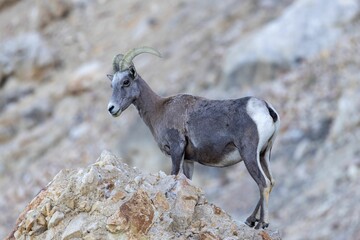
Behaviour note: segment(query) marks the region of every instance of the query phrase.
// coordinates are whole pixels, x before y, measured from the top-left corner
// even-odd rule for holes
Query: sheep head
[[[113,62],[113,67],[114,75],[107,75],[111,82],[111,86],[113,90],[111,99],[108,105],[108,111],[113,117],[117,117],[133,103],[137,99],[140,94],[140,90],[136,80],[138,76],[136,70],[132,61],[135,57],[143,53],[147,53],[155,55],[161,58],[161,54],[156,50],[152,48],[148,47],[139,47],[131,50],[124,54],[119,54],[114,57]]]

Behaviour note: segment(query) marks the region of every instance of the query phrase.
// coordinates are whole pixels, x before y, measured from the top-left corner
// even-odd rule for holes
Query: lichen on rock
[[[231,217],[218,207],[206,201],[202,191],[183,175],[169,176],[161,172],[157,174],[146,174],[129,167],[109,152],[104,151],[97,162],[84,169],[76,170],[62,170],[47,187],[40,192],[19,217],[14,230],[7,239],[56,239],[71,239],[75,238],[92,239],[264,239],[264,236],[273,239],[280,239],[279,233],[271,231],[261,231],[252,229],[244,225],[237,224]]]

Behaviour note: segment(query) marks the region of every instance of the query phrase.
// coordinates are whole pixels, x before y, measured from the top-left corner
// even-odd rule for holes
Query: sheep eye
[[[129,86],[130,82],[129,80],[125,80],[123,83],[124,86]]]

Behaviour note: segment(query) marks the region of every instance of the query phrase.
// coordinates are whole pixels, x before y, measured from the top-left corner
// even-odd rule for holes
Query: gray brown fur
[[[118,116],[131,104],[135,105],[141,117],[152,133],[160,149],[172,158],[172,169],[171,174],[179,174],[182,165],[183,172],[190,179],[192,178],[194,162],[209,166],[226,167],[244,161],[246,168],[259,186],[260,194],[260,199],[253,213],[245,222],[252,227],[257,223],[256,228],[266,228],[268,224],[268,198],[274,183],[270,170],[269,162],[272,145],[279,127],[279,117],[275,110],[265,101],[251,97],[229,100],[212,100],[184,94],[163,98],[154,93],[148,85],[136,72],[133,64],[127,69],[109,76],[112,81],[113,93],[107,109],[112,116]]]

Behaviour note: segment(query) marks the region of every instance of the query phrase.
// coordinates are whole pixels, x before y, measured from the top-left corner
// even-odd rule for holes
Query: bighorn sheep
[[[184,173],[190,180],[193,174],[194,162],[213,167],[227,167],[244,160],[246,168],[259,187],[260,193],[260,198],[253,212],[246,220],[246,224],[257,229],[268,227],[268,205],[269,195],[274,185],[274,181],[270,169],[270,156],[272,147],[279,128],[280,120],[278,115],[274,109],[269,103],[254,97],[250,97],[228,100],[210,100],[200,97],[185,94],[181,94],[169,97],[161,97],[155,93],[143,79],[138,75],[132,62],[133,58],[142,53],[149,53],[160,57],[160,53],[154,49],[147,47],[143,47],[130,50],[124,55],[120,54],[116,55],[113,61],[113,75],[108,75],[113,90],[111,99],[108,105],[108,110],[113,117],[117,117],[132,104],[137,108],[140,116],[149,128],[160,148],[166,154],[172,157],[172,169],[171,174],[175,175],[179,173],[181,164]]]

